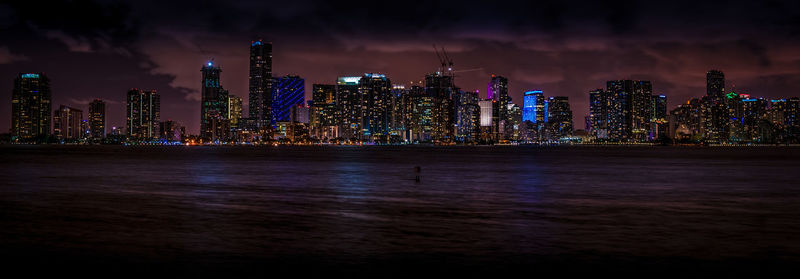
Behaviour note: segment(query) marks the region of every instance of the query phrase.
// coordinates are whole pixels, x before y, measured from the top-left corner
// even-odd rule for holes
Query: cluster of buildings
[[[773,144],[778,143],[800,143],[800,98],[796,97],[777,99],[757,98],[732,90],[726,93],[725,86],[725,77],[722,71],[712,70],[707,73],[707,94],[701,98],[694,98],[672,110],[669,116],[669,129],[671,138],[677,142],[705,142],[726,144],[757,143]]]
[[[608,81],[605,89],[597,89],[589,92],[590,112],[586,119],[586,128],[591,140],[598,142],[634,143],[660,142],[665,143],[744,144],[759,144],[800,143],[800,123],[797,118],[800,111],[800,98],[777,99],[753,98],[747,94],[725,91],[725,74],[718,70],[711,70],[706,73],[706,95],[701,98],[694,98],[668,112],[666,95],[653,95],[651,81],[631,80]]]
[[[800,136],[800,99],[763,99],[733,92],[726,93],[724,73],[714,70],[707,72],[707,94],[668,111],[666,96],[654,94],[650,80],[609,80],[604,88],[589,91],[590,111],[585,120],[586,129],[574,131],[569,100],[566,96],[545,96],[541,90],[524,91],[521,108],[509,95],[508,79],[498,75],[490,76],[485,96],[478,91],[466,91],[456,86],[452,60],[441,59],[442,66],[416,83],[395,84],[384,74],[372,73],[334,78],[331,83],[312,85],[311,100],[305,100],[305,80],[298,75],[272,76],[272,44],[259,40],[250,42],[248,111],[244,114],[242,98],[231,93],[221,84],[222,69],[211,60],[202,66],[200,129],[199,135],[187,135],[184,126],[172,120],[161,121],[161,99],[157,90],[131,89],[126,94],[126,123],[124,127],[106,127],[106,102],[100,99],[90,102],[85,119],[82,109],[62,105],[52,110],[49,79],[42,73],[20,73],[15,80],[12,101],[11,142],[199,144],[262,143],[404,144],[409,143],[466,144],[591,142],[596,143],[640,143],[663,142],[692,143],[797,143]]]

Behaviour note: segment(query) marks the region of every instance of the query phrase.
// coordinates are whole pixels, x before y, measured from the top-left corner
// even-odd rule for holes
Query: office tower
[[[272,44],[259,39],[251,42],[250,50],[249,67],[249,118],[261,121],[264,125],[266,120],[271,120],[272,116],[271,110],[272,102]]]
[[[627,80],[618,80],[614,81],[608,81],[606,93],[607,101],[607,119],[608,138],[614,141],[627,142],[627,141],[642,142],[649,140],[651,111],[650,113],[650,101],[652,93],[652,86],[649,81]]]
[[[548,97],[546,112],[547,116],[546,118],[548,129],[549,138],[555,140],[565,137],[571,136],[573,132],[573,127],[572,112],[569,103],[568,97],[563,96]]]
[[[433,104],[431,108],[431,139],[436,142],[451,142],[453,139],[454,126],[455,122],[454,115],[454,109],[452,97],[458,91],[453,82],[453,76],[445,75],[440,72],[425,75],[425,94],[432,99]]]
[[[339,136],[347,140],[356,140],[360,139],[363,115],[362,114],[362,97],[359,92],[359,84],[361,77],[339,77],[337,80],[336,91],[337,107],[340,114],[339,119]]]
[[[146,140],[151,140],[159,137],[160,107],[160,95],[154,90],[143,90],[134,88],[128,91],[126,100],[127,110],[126,118],[127,128],[127,136],[133,139]]]
[[[391,83],[389,78],[382,74],[376,74],[366,73],[360,78],[358,86],[358,91],[362,98],[362,122],[361,126],[362,130],[361,137],[362,140],[380,141],[388,141],[388,136],[390,131],[391,115],[392,111],[391,102],[392,97],[391,92]]]
[[[651,95],[651,122],[659,119],[667,119],[667,97],[664,95]]]
[[[106,121],[105,114],[106,116],[105,102],[100,99],[96,99],[89,104],[89,115],[88,115],[91,134],[91,137],[95,139],[101,139],[105,138],[106,134]]]
[[[480,119],[479,92],[477,91],[459,91],[454,99],[456,114],[456,139],[461,142],[470,142],[475,141],[479,138],[480,130]]]
[[[393,85],[391,93],[392,97],[392,108],[390,128],[391,129],[390,134],[392,142],[399,142],[402,140],[407,139],[406,134],[406,121],[405,117],[406,113],[406,102],[408,99],[408,91],[404,85]]]
[[[58,109],[54,111],[53,118],[53,135],[60,140],[76,140],[83,137],[83,133],[81,125],[83,114],[81,110],[62,105]]]
[[[668,116],[667,107],[667,99],[665,95],[652,95],[650,101],[650,109],[651,113],[650,122],[650,139],[655,140],[661,138],[666,137],[668,126],[667,120]]]
[[[709,70],[706,75],[707,95],[702,99],[705,106],[705,139],[714,142],[728,142],[730,139],[730,121],[731,119],[729,103],[725,90],[725,80],[724,73],[718,70]]]
[[[331,139],[339,137],[338,131],[339,119],[340,113],[339,113],[336,90],[336,84],[312,84],[312,99],[313,101],[311,123],[313,135],[321,139],[327,138]]]
[[[227,140],[230,130],[229,131],[228,106],[229,96],[228,91],[223,88],[220,82],[220,78],[221,68],[214,65],[213,61],[209,61],[201,68],[202,76],[201,99],[201,121],[200,136],[203,140],[215,142]]]
[[[709,70],[706,75],[707,92],[707,96],[712,97],[710,98],[721,100],[725,98],[725,80],[724,73],[718,70]]]
[[[229,121],[231,127],[239,127],[239,123],[242,118],[242,102],[243,102],[242,98],[231,94],[228,97],[228,115],[227,117]]]
[[[294,75],[287,75],[283,77],[273,79],[272,88],[273,99],[272,104],[273,118],[272,123],[290,121],[291,108],[297,105],[301,105],[305,103],[304,79]]]
[[[413,142],[429,142],[433,140],[433,122],[434,98],[427,95],[423,86],[412,85],[407,91],[404,99],[405,106],[404,110],[405,116],[406,140]]]
[[[11,133],[13,137],[22,142],[43,141],[50,135],[51,117],[51,92],[49,80],[43,73],[21,73],[14,79],[14,86],[12,94],[12,120]]]
[[[604,89],[596,89],[589,92],[589,103],[590,109],[588,117],[589,118],[587,127],[587,131],[589,131],[598,139],[607,139],[608,137],[607,121],[608,113],[608,97]]]
[[[786,143],[791,143],[795,144],[800,143],[800,98],[796,97],[791,98],[787,99],[786,110],[784,115],[785,119],[786,135]]]
[[[488,99],[495,100],[499,102],[499,107],[500,107],[498,116],[500,120],[506,119],[507,115],[507,105],[511,102],[511,98],[508,94],[508,79],[502,76],[492,75],[490,81],[488,85]]]
[[[499,141],[500,137],[499,122],[500,122],[499,115],[499,101],[495,100],[488,99],[486,100],[479,101],[480,113],[480,118],[481,140],[486,141],[490,141],[494,142]]]
[[[525,91],[523,98],[523,102],[522,121],[529,121],[535,123],[542,123],[546,121],[545,119],[546,115],[545,108],[545,98],[541,90],[535,90],[531,91]]]
[[[504,121],[505,121],[504,133],[505,139],[511,140],[515,140],[515,141],[520,139],[520,128],[522,124],[522,109],[517,105],[510,102],[507,106],[507,111],[508,115]]]

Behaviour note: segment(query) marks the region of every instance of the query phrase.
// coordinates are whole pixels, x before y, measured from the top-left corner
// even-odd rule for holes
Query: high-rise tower
[[[250,50],[249,71],[249,118],[257,120],[269,120],[272,118],[271,114],[272,98],[272,44],[259,39],[251,42]]]

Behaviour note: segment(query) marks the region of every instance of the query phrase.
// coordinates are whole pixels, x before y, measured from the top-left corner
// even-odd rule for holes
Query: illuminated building
[[[207,141],[226,141],[230,132],[229,126],[230,124],[228,117],[228,91],[223,88],[220,82],[220,78],[221,68],[214,65],[213,61],[209,61],[201,68],[202,76],[201,99],[201,121],[200,138]]]
[[[425,94],[430,97],[432,102],[431,111],[431,140],[438,142],[451,142],[453,139],[454,126],[455,122],[454,115],[454,109],[452,97],[458,91],[453,82],[453,76],[445,75],[440,72],[425,75]]]
[[[105,102],[100,99],[96,99],[89,104],[89,113],[88,118],[90,126],[91,137],[95,139],[102,139],[106,137],[106,117]]]
[[[312,89],[312,100],[313,100],[311,125],[314,132],[313,134],[321,139],[326,138],[332,139],[338,137],[339,116],[340,114],[338,107],[336,88],[337,85],[331,84],[313,84]]]
[[[268,42],[264,42],[260,40],[251,41],[249,63],[249,118],[256,120],[260,120],[264,123],[272,118],[271,108],[272,104],[272,44]]]
[[[485,141],[490,141],[494,142],[499,141],[499,102],[496,100],[487,99],[478,102],[480,109],[480,119],[481,139]]]
[[[272,88],[272,97],[273,95],[272,106],[273,116],[272,123],[290,121],[292,107],[304,104],[305,93],[304,86],[304,79],[296,75],[286,75],[286,76],[273,79]]]
[[[76,140],[82,138],[84,133],[81,127],[83,115],[81,110],[62,105],[58,109],[54,111],[53,118],[53,135],[60,140]]]
[[[229,95],[228,100],[228,115],[227,117],[229,121],[231,127],[238,127],[239,122],[242,117],[242,98],[234,95]]]
[[[548,133],[550,139],[555,140],[565,137],[571,136],[573,132],[572,112],[570,108],[568,97],[564,96],[549,97],[547,102],[546,117],[547,121]]]
[[[406,129],[406,110],[405,112],[408,92],[404,85],[393,85],[391,93],[392,95],[392,110],[390,128],[390,142],[399,142],[407,138]]]
[[[728,142],[730,138],[730,120],[731,118],[728,98],[725,92],[725,78],[723,72],[716,70],[709,70],[706,75],[707,96],[702,99],[705,106],[705,128],[706,132],[705,139],[713,142]]]
[[[339,136],[347,140],[357,140],[360,138],[362,121],[363,117],[362,112],[362,97],[359,91],[359,84],[361,77],[339,77],[337,80],[336,90],[337,100],[337,108],[339,112]]]
[[[470,142],[475,141],[479,138],[480,132],[480,106],[478,105],[479,99],[479,91],[459,91],[455,98],[454,103],[456,107],[456,140],[462,142]]]
[[[724,73],[718,70],[709,70],[706,74],[706,78],[707,90],[706,95],[712,98],[720,100],[724,99],[726,95],[725,92],[725,80]]]
[[[427,95],[423,87],[419,86],[412,86],[406,91],[405,102],[405,114],[406,124],[406,139],[412,142],[429,142],[433,140],[433,114],[434,98]]]
[[[523,102],[522,121],[530,121],[534,123],[538,123],[545,122],[546,113],[545,110],[545,98],[541,90],[535,90],[531,91],[525,91],[523,98]]]
[[[587,122],[588,122],[587,129],[596,139],[607,139],[608,137],[607,121],[608,113],[608,98],[604,89],[596,89],[589,92],[589,102],[590,110]]]
[[[43,73],[21,73],[14,79],[14,87],[12,93],[12,119],[11,132],[12,136],[23,142],[40,141],[44,141],[50,133],[51,124],[51,92],[49,80]]]
[[[391,131],[390,127],[392,108],[391,81],[384,75],[367,73],[359,79],[358,90],[360,96],[361,94],[362,119],[360,139],[367,141],[384,142],[388,141],[389,132]]]
[[[126,131],[128,136],[133,139],[146,140],[155,139],[159,137],[160,105],[160,95],[154,90],[150,90],[130,89],[127,94],[126,104],[127,108],[126,119],[127,129]]]
[[[650,127],[651,131],[650,134],[650,138],[653,140],[660,138],[665,137],[667,132],[668,126],[667,120],[668,116],[667,111],[667,99],[665,95],[652,95],[650,103],[651,108]]]
[[[507,109],[508,111],[508,104],[512,101],[508,93],[508,79],[502,76],[492,75],[490,81],[488,85],[488,99],[490,99],[498,101],[499,110],[497,116],[500,121],[505,122],[508,116]],[[497,126],[502,128],[505,123],[498,123]]]
[[[652,86],[649,81],[627,80],[607,81],[607,88],[605,92],[606,98],[607,110],[606,123],[608,131],[608,139],[621,142],[643,142],[649,140],[651,111],[650,101],[652,93]]]

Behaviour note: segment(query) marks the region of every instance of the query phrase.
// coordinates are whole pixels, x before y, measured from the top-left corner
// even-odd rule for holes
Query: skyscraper
[[[535,90],[531,91],[525,91],[523,98],[523,102],[522,121],[530,121],[534,123],[541,123],[545,122],[546,113],[545,110],[545,98],[541,90]]]
[[[624,142],[631,141],[641,142],[649,140],[651,111],[650,101],[652,93],[652,86],[649,81],[629,80],[616,80],[614,81],[608,81],[606,93],[608,106],[607,113],[607,118],[608,136],[611,140]]]
[[[201,69],[202,74],[201,105],[201,122],[200,137],[205,140],[214,141],[226,140],[229,134],[228,103],[228,91],[223,88],[220,82],[220,78],[221,68],[214,65],[213,61],[208,61]]]
[[[142,90],[134,88],[128,91],[126,100],[127,110],[127,134],[131,139],[148,140],[159,138],[160,106],[160,95],[154,90]]]
[[[458,141],[465,142],[470,142],[478,139],[480,131],[480,118],[479,93],[476,91],[459,91],[454,101],[456,108],[456,137]]]
[[[337,107],[338,104],[336,96],[336,85],[332,84],[313,84],[312,89],[313,90],[312,95],[312,130],[314,130],[314,135],[320,138],[334,138],[338,137],[338,122],[340,113]]]
[[[707,91],[707,96],[717,99],[721,100],[725,98],[725,78],[724,73],[718,70],[712,70],[707,71],[706,77]]]
[[[490,81],[488,85],[488,98],[498,101],[499,110],[498,113],[498,117],[501,121],[505,121],[508,116],[508,104],[512,101],[508,93],[508,79],[502,76],[492,75]]]
[[[21,73],[14,79],[14,86],[12,94],[12,121],[11,132],[12,136],[23,142],[38,141],[42,141],[50,134],[51,118],[51,92],[49,80],[43,73]]]
[[[231,127],[237,127],[242,117],[242,98],[234,95],[228,95],[228,115],[227,117],[229,121]]]
[[[598,139],[604,139],[608,138],[607,122],[608,114],[608,97],[604,89],[600,88],[600,89],[591,90],[589,93],[590,110],[588,118],[589,118],[588,122],[590,123],[587,128],[590,128],[593,135]]]
[[[88,115],[91,133],[91,137],[95,139],[102,139],[106,137],[106,117],[105,102],[100,99],[96,99],[89,104],[89,115]]]
[[[438,142],[451,142],[453,139],[454,125],[454,109],[452,97],[459,90],[455,86],[453,80],[453,76],[443,74],[440,72],[429,74],[425,76],[425,93],[433,102],[431,114],[431,139]]]
[[[390,126],[391,122],[392,104],[391,83],[389,78],[382,74],[365,73],[359,81],[358,90],[362,100],[362,110],[361,139],[371,141],[388,141],[388,135],[391,130]]]
[[[274,78],[272,85],[272,97],[273,95],[272,106],[273,116],[272,123],[290,121],[291,108],[294,106],[301,105],[305,103],[304,79],[296,75],[287,75],[280,78]]]
[[[249,118],[259,120],[271,120],[272,90],[272,43],[266,43],[259,39],[251,42],[250,50],[249,71]]]
[[[571,136],[573,132],[573,126],[572,113],[569,102],[568,97],[564,96],[554,96],[548,98],[547,105],[547,122],[549,135],[551,139],[557,140],[564,137]]]
[[[667,117],[668,119],[667,104],[667,97],[664,95],[651,95],[651,102],[650,106],[651,114],[650,124],[651,130],[650,136],[652,140],[655,140],[666,136],[668,127]]]
[[[350,140],[360,138],[362,121],[363,117],[362,112],[362,97],[359,92],[359,82],[362,77],[339,77],[337,80],[336,91],[338,104],[337,107],[340,114],[339,129],[340,137]]]
[[[61,105],[58,109],[54,111],[53,118],[53,135],[60,140],[76,140],[83,137],[83,132],[81,127],[83,114],[81,110],[63,105]]]

